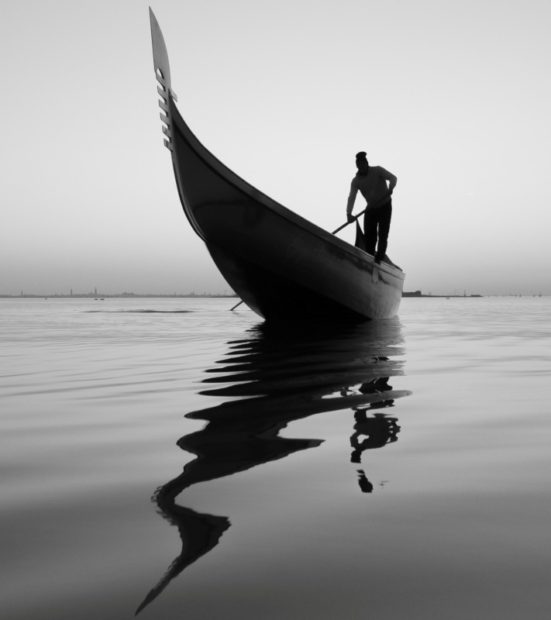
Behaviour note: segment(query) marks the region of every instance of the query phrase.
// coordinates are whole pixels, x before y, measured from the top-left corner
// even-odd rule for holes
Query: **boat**
[[[176,105],[177,98],[172,88],[167,46],[156,18],[150,8],[150,19],[154,65],[165,146],[170,150],[180,201],[192,229],[203,241],[214,262],[229,285],[246,305],[268,322],[296,322],[313,320],[327,322],[357,322],[395,317],[400,304],[405,276],[400,268],[389,262],[375,263],[373,256],[337,237],[275,201],[235,174],[200,143],[180,114]]]

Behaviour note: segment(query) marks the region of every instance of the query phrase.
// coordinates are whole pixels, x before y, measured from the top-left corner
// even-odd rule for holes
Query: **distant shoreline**
[[[236,294],[180,294],[131,294],[127,293],[113,294],[96,293],[70,294],[30,294],[8,295],[0,295],[0,299],[20,299],[24,298],[51,299],[109,299],[107,298],[128,299],[157,298],[239,298]]]
[[[58,294],[44,294],[24,293],[17,295],[12,295],[0,294],[0,299],[90,299],[94,300],[105,299],[145,299],[156,298],[179,299],[206,299],[210,298],[231,299],[239,299],[238,295],[234,293],[221,294],[209,293],[197,294],[193,293],[171,294],[148,294],[120,293],[114,294],[92,293]],[[487,297],[488,295],[476,294],[434,294],[430,293],[426,294],[421,291],[405,291],[401,294],[403,298],[427,298],[442,299],[461,298],[470,299]],[[538,297],[547,296],[540,293],[527,293],[519,294],[511,293],[509,294],[501,294],[489,295],[490,297]]]
[[[440,294],[436,295],[430,294],[425,294],[420,291],[408,292],[404,291],[402,294],[402,297],[406,297],[432,298],[480,298],[484,296],[480,294],[462,294],[464,295],[456,294]]]

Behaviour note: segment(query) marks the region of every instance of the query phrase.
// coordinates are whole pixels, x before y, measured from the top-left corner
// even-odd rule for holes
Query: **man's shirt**
[[[347,205],[347,214],[351,214],[358,190],[362,193],[367,202],[367,209],[377,207],[382,200],[389,194],[389,188],[386,181],[389,181],[391,191],[397,183],[397,177],[380,166],[370,166],[367,175],[357,175],[353,178]]]

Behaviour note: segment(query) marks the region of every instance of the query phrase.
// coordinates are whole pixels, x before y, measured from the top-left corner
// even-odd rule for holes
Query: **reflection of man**
[[[354,432],[349,440],[353,449],[351,455],[351,462],[357,464],[361,463],[361,455],[365,450],[369,449],[382,447],[388,443],[397,441],[397,435],[400,429],[395,418],[388,418],[385,414],[377,413],[368,418],[366,413],[368,409],[359,409],[354,413],[356,422],[354,426]],[[374,486],[368,479],[363,470],[358,470],[358,483],[360,488],[363,493],[372,493]],[[392,406],[394,400],[390,400],[372,404],[369,409]],[[366,438],[361,440],[362,436]]]
[[[359,391],[364,394],[383,392],[392,390],[392,386],[388,384],[389,377],[380,377],[371,381],[365,382],[360,386]],[[377,358],[377,361],[381,360],[385,361],[389,358]],[[374,402],[370,408],[375,408],[374,406],[378,404]]]
[[[373,485],[367,478],[363,470],[358,470],[358,483],[362,492],[365,493],[372,493],[373,489]]]
[[[368,412],[378,409],[394,406],[394,399],[376,401],[365,408],[357,409],[354,414],[355,421],[353,433],[350,438],[350,444],[353,449],[351,455],[351,463],[360,464],[362,453],[368,449],[380,448],[389,443],[397,441],[397,435],[400,429],[397,423],[397,418],[392,418],[380,413],[376,413],[368,417]],[[380,377],[361,384],[360,391],[365,394],[382,393],[392,390],[392,386],[388,383],[389,377]],[[365,474],[363,470],[358,470],[358,483],[363,493],[371,493],[374,487]]]
[[[347,204],[347,212],[348,222],[353,220],[352,211],[358,190],[362,193],[367,202],[364,219],[365,248],[368,253],[375,256],[375,261],[379,262],[384,259],[386,252],[392,212],[391,196],[397,181],[397,177],[380,166],[369,166],[366,153],[362,151],[356,155],[356,165],[358,172],[352,181]]]
[[[360,409],[355,412],[355,419],[354,432],[350,439],[350,443],[353,450],[351,456],[351,463],[360,463],[362,454],[365,450],[383,447],[388,443],[397,442],[397,435],[400,429],[397,423],[397,418],[389,418],[385,414],[377,413],[370,417],[367,417],[367,409]],[[388,406],[394,401],[383,401],[388,404],[378,403],[378,406]]]

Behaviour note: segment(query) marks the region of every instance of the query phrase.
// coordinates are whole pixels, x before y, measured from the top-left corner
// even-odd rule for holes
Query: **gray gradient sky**
[[[551,293],[550,187],[551,151],[551,4],[548,0],[374,1],[364,0],[214,0],[188,1],[160,0],[151,3],[165,36],[180,110],[200,140],[235,172],[284,205],[329,230],[342,223],[357,150],[366,150],[371,163],[383,165],[398,176],[388,255],[407,271],[406,289],[450,293]],[[229,291],[201,242],[195,237],[179,205],[168,152],[163,146],[151,56],[147,3],[137,0],[1,1],[0,48],[2,83],[0,125],[0,293],[86,291],[96,287],[104,292]]]

